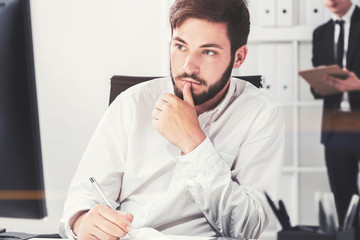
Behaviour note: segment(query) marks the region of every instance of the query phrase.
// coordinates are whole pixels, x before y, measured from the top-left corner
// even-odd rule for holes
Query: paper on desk
[[[172,240],[209,240],[214,238],[202,237],[185,236],[175,235],[167,235],[160,232],[152,228],[141,228],[139,229],[135,229],[131,232],[131,236],[132,234],[133,238],[127,235],[124,237],[120,239],[122,240]],[[41,238],[34,238],[31,240],[53,240],[55,239],[47,238],[49,239]]]
[[[212,238],[204,237],[197,237],[187,236],[171,235],[167,235],[156,230],[152,228],[139,228],[141,229],[136,229],[132,231],[131,232],[131,236],[132,234],[133,238],[127,235],[123,238],[120,239],[129,240],[133,239],[150,240],[199,240],[208,240]]]
[[[142,228],[138,229],[135,229],[130,232],[133,238],[132,238],[128,235],[127,235],[121,239],[127,240],[134,239],[142,239],[146,240],[155,239],[164,240],[168,240],[172,239],[168,237],[164,234],[152,228]]]

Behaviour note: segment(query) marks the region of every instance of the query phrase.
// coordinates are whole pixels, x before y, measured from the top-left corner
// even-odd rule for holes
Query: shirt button
[[[141,212],[143,213],[140,213],[140,217],[143,218],[145,217],[145,213]]]

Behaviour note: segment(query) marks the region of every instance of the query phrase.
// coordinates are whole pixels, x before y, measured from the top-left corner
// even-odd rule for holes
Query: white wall
[[[168,75],[168,49],[170,34],[168,23],[168,12],[169,4],[167,0],[139,0],[135,1],[125,0],[31,0],[34,46],[42,146],[47,201],[48,217],[44,220],[24,220],[0,218],[0,226],[5,227],[10,231],[21,231],[39,233],[48,233],[57,232],[57,223],[62,214],[63,204],[70,181],[78,164],[84,150],[96,126],[107,107],[109,94],[109,80],[111,76],[116,74],[143,75]]]

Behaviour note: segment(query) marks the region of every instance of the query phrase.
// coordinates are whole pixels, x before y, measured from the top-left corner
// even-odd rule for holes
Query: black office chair
[[[154,79],[160,77],[152,76],[134,76],[118,75],[114,75],[111,79],[110,95],[109,100],[109,106],[115,98],[123,91],[130,87],[139,83]],[[249,82],[259,88],[263,87],[262,75],[252,75],[250,76],[231,76],[233,77],[241,79]]]

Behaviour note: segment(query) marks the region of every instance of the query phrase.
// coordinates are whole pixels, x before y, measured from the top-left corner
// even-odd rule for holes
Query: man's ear
[[[239,68],[243,63],[244,62],[247,55],[247,47],[248,46],[244,45],[237,49],[237,50],[235,54],[235,58],[233,66],[233,68]]]

